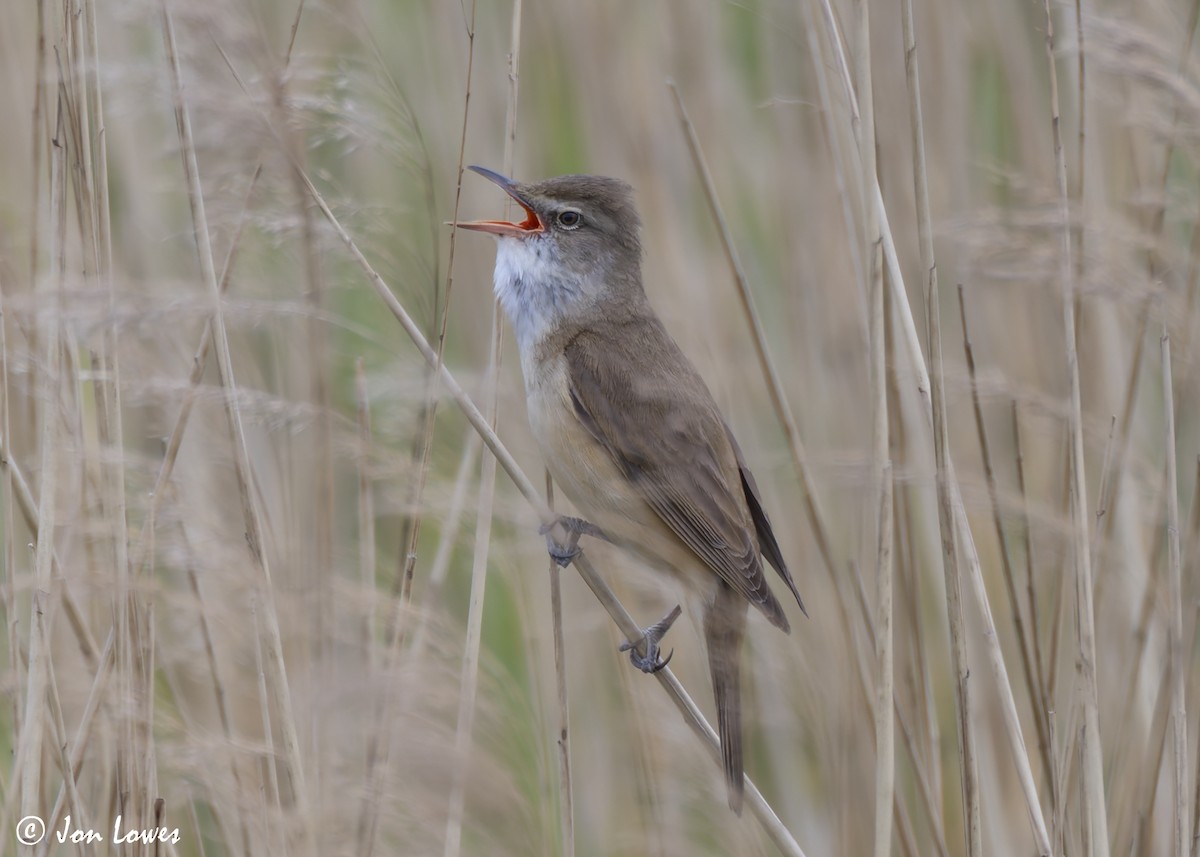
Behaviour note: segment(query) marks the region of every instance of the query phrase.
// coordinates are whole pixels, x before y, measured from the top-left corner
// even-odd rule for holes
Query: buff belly
[[[657,570],[668,573],[694,592],[712,593],[705,600],[715,596],[717,575],[704,567],[689,547],[679,539],[635,490],[609,454],[592,436],[577,417],[570,396],[565,358],[559,357],[539,364],[526,374],[527,404],[530,426],[545,463],[559,489],[571,500],[583,517],[601,529],[615,543],[633,552]]]

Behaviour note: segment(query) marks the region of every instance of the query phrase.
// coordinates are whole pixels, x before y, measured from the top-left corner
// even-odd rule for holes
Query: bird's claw
[[[642,672],[649,674],[657,673],[668,665],[674,655],[674,649],[664,658],[659,657],[660,650],[659,643],[681,613],[681,607],[677,604],[663,619],[643,631],[641,637],[635,642],[626,641],[620,645],[619,651],[629,651],[631,663]],[[639,653],[637,646],[644,643],[645,655]]]
[[[568,546],[561,545],[555,541],[551,535],[546,534],[546,541],[548,553],[553,561],[561,568],[567,568],[572,562],[581,552],[577,545],[577,538],[572,541]]]
[[[542,524],[539,528],[539,534],[545,536],[549,556],[561,567],[566,569],[581,552],[578,543],[581,536],[588,535],[608,540],[606,536],[598,527],[583,519],[567,516],[559,516],[554,522]],[[565,544],[559,543],[554,537],[552,531],[560,524],[568,536]]]
[[[659,646],[647,643],[648,654],[644,656],[639,654],[633,644],[626,642],[620,646],[620,651],[630,651],[630,662],[642,672],[648,674],[657,673],[668,665],[674,655],[674,649],[664,658],[659,658]]]

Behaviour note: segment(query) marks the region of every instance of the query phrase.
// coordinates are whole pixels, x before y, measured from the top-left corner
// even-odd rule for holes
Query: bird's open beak
[[[469,169],[483,176],[498,185],[521,206],[527,217],[520,224],[504,221],[481,221],[461,222],[457,224],[460,228],[488,233],[500,236],[526,237],[545,231],[545,227],[535,212],[521,196],[516,182],[498,173],[480,166],[470,166]]]

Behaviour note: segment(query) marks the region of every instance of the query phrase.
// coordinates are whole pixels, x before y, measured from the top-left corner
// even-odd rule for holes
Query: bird
[[[806,616],[805,606],[783,556],[753,476],[729,426],[697,369],[666,330],[650,303],[643,285],[641,227],[631,185],[616,178],[570,174],[522,184],[484,167],[470,169],[498,185],[522,208],[521,222],[486,220],[458,223],[461,228],[495,236],[494,294],[512,326],[519,351],[530,427],[548,471],[583,517],[558,518],[570,538],[562,545],[543,527],[551,556],[565,568],[577,554],[580,536],[599,537],[626,549],[676,579],[700,613],[716,707],[723,769],[729,808],[740,816],[744,800],[744,767],[740,690],[740,654],[751,604],[775,627],[790,634],[788,618],[765,578],[763,558],[776,570]],[[653,673],[666,665],[657,645],[681,610],[677,608],[623,647],[640,670]]]

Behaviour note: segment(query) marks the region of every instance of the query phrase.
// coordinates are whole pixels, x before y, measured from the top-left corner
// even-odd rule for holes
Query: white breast
[[[543,242],[535,239],[523,239],[499,237],[494,275],[494,291],[512,325],[522,354],[542,339],[549,331],[554,320],[552,303],[544,298],[548,283],[555,278]]]

